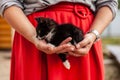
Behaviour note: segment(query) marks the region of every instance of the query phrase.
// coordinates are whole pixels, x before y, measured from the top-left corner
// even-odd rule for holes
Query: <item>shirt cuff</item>
[[[2,0],[0,3],[0,15],[3,16],[5,9],[7,9],[9,7],[14,5],[21,8],[22,10],[23,8],[23,7],[20,3],[19,1],[13,0],[15,1],[11,0],[13,1],[9,0],[3,0],[5,1]]]

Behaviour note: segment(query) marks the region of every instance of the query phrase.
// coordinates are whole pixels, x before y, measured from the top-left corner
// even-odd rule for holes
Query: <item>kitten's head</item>
[[[39,17],[41,18],[36,18],[36,20],[38,24],[36,28],[37,36],[37,37],[41,37],[39,38],[44,39],[49,32],[54,28],[58,25],[57,24],[54,20],[47,18]]]

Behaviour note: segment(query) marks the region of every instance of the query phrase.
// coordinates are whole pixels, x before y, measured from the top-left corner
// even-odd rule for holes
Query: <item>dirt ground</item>
[[[10,68],[10,58],[11,54],[10,53],[12,52],[8,51],[0,51],[0,80],[9,80]],[[119,68],[116,64],[116,61],[112,60],[107,60],[109,59],[105,60],[104,59],[105,67],[105,80],[120,80],[120,66]]]
[[[105,80],[120,80],[120,66],[117,65],[119,64],[115,63],[117,62],[113,60],[109,63],[103,65],[105,65]]]
[[[4,52],[0,51],[0,80],[9,80],[10,68],[10,57],[11,53],[10,55],[11,52],[10,51],[6,51]]]

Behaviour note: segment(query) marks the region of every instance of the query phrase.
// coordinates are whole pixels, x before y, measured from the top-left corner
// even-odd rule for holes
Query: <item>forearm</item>
[[[36,35],[36,32],[34,27],[27,18],[24,14],[22,10],[18,7],[14,6],[10,6],[12,7],[7,8],[4,13],[4,17],[7,21],[14,29],[28,40],[33,43],[34,43],[34,39]]]
[[[110,9],[108,8],[110,7],[101,7],[98,11],[93,22],[91,26],[91,30],[96,30],[101,34],[111,21],[113,19],[113,15]],[[84,38],[81,42],[76,45],[77,48],[75,52],[79,55],[86,55],[88,53],[92,46],[97,37],[93,32],[91,32],[87,33],[84,37]]]
[[[46,43],[44,40],[38,40],[36,37],[36,29],[34,27],[27,18],[24,14],[20,8],[13,6],[8,8],[7,8],[4,13],[4,17],[11,26],[18,32],[28,40],[34,44],[38,50],[40,50],[44,52],[45,53],[50,54],[55,53],[59,53],[63,52],[62,53],[66,52],[73,51],[73,49],[71,49],[71,46],[67,44],[70,40],[71,42],[71,38],[69,38],[62,42],[63,43],[59,46],[55,47]]]
[[[113,15],[109,7],[105,6],[106,7],[101,7],[98,11],[93,22],[91,26],[91,30],[95,29],[96,30],[101,34],[111,21],[113,19]]]

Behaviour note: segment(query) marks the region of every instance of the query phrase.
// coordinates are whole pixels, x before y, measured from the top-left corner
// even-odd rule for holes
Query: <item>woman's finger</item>
[[[66,44],[72,40],[72,39],[73,38],[70,37],[66,38],[66,39],[62,41],[60,45]]]
[[[69,52],[69,55],[76,57],[80,57],[82,55],[78,54],[74,53],[76,52]]]
[[[81,48],[84,47],[90,43],[88,39],[84,39],[84,40],[77,44],[77,48]]]
[[[82,55],[86,55],[89,51],[92,45],[93,44],[88,44],[87,46],[80,48],[75,51],[76,53]]]
[[[62,44],[64,45],[60,45],[54,48],[54,52],[57,53],[61,51],[66,49],[66,50],[72,46],[69,44]]]
[[[63,48],[65,49],[61,50],[56,52],[57,54],[61,53],[70,52],[75,50],[75,47],[73,46],[71,47]]]
[[[60,45],[56,47],[55,46],[51,44],[47,44],[43,41],[41,41],[38,46],[38,49],[48,54],[58,53],[61,52],[65,52],[73,50],[70,48],[72,46],[70,44],[66,44]]]
[[[87,33],[84,37],[84,39],[75,46],[78,48],[78,49],[86,46],[89,44],[91,44],[92,40],[92,36],[88,34]]]

